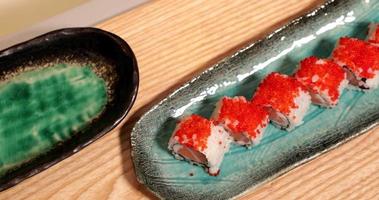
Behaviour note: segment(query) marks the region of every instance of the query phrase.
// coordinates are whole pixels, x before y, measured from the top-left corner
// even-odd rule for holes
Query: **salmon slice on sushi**
[[[276,125],[283,129],[290,130],[302,123],[303,118],[308,110],[311,103],[311,98],[306,88],[298,81],[294,78],[286,75],[275,72],[268,75],[260,84],[257,89],[253,97],[252,102],[253,104],[258,105],[265,107],[269,114],[269,119]]]
[[[327,59],[322,59],[312,56],[301,61],[299,67],[297,71],[294,75],[295,78],[305,86],[306,86],[311,96],[312,103],[325,107],[332,107],[336,106],[343,91],[346,87],[348,83],[346,74],[344,70],[338,65],[331,60]]]
[[[209,174],[215,176],[219,174],[220,168],[224,155],[229,149],[231,140],[229,135],[222,126],[217,126],[212,123],[214,122],[197,115],[191,115],[182,119],[177,125],[169,141],[168,147],[177,159],[185,159],[191,162],[204,166]]]
[[[353,38],[344,37],[339,40],[337,45],[332,54],[333,59],[336,63],[344,68],[347,73],[347,78],[350,84],[359,88],[363,90],[373,89],[379,86],[379,47],[372,45],[365,41]]]
[[[223,126],[230,134],[233,138],[236,143],[240,145],[249,146],[253,145],[258,144],[260,140],[269,121],[268,113],[263,107],[255,105],[245,99],[246,98],[241,96],[239,97],[224,97],[217,102],[216,108],[213,113],[212,118],[216,123]]]
[[[379,45],[379,23],[370,23],[369,28],[367,39],[367,41],[375,45]]]

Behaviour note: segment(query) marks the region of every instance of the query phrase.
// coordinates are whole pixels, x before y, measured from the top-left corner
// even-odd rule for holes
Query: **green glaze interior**
[[[64,64],[60,64],[55,66],[24,72],[4,82],[0,83],[0,175],[19,166],[24,163],[46,152],[57,144],[68,139],[75,133],[83,129],[90,121],[98,116],[102,111],[107,101],[107,95],[105,82],[94,73],[90,67],[86,66],[68,66]]]
[[[221,167],[221,173],[216,177],[209,176],[201,167],[192,165],[184,161],[176,160],[167,149],[167,143],[179,118],[192,112],[209,118],[218,99],[225,95],[230,96],[240,95],[250,98],[260,82],[269,72],[276,71],[287,74],[292,74],[300,60],[308,56],[315,55],[321,57],[328,57],[332,51],[338,38],[345,36],[364,38],[366,34],[368,24],[379,20],[379,1],[335,0],[328,3],[322,7],[277,31],[263,40],[246,47],[230,57],[225,59],[183,86],[145,114],[136,125],[132,133],[132,154],[138,180],[143,183],[159,197],[167,199],[226,199],[231,198],[254,186],[271,179],[355,136],[376,125],[379,118],[379,89],[365,93],[355,90],[345,90],[338,106],[332,109],[325,109],[315,106],[311,106],[302,125],[290,132],[280,130],[272,125],[268,127],[260,144],[250,149],[234,145],[226,155]]]

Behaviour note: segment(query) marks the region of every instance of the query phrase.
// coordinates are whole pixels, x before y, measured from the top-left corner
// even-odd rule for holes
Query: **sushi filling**
[[[290,122],[288,118],[282,113],[276,110],[269,106],[268,105],[267,110],[269,113],[269,117],[271,121],[275,125],[279,127],[279,128],[286,129],[290,127]]]
[[[261,138],[268,123],[268,114],[264,108],[254,105],[243,97],[236,97],[232,98],[228,97],[224,97],[217,103],[216,108],[213,113],[212,118],[216,123],[224,127],[229,133],[237,144],[249,147],[249,146],[258,144]]]
[[[372,88],[377,88],[379,85],[379,70],[377,70],[374,72],[374,76],[375,77],[371,78],[360,77],[355,74],[346,66],[344,66],[347,76],[347,78],[350,84],[363,90],[368,90]]]
[[[331,100],[327,94],[324,93],[326,92],[319,93],[315,93],[311,91],[308,92],[310,92],[311,100],[313,103],[324,107],[330,107],[336,105],[336,103]]]
[[[290,130],[299,125],[303,123],[302,119],[303,119],[308,109],[309,109],[311,98],[309,94],[301,90],[300,90],[298,95],[294,100],[294,101],[297,106],[297,108],[292,108],[289,113],[290,114],[286,115],[276,110],[271,107],[267,107],[269,113],[270,119],[274,124],[275,125],[283,129]]]
[[[207,160],[205,155],[188,147],[184,145],[176,144],[175,143],[172,147],[173,152],[174,152],[177,159],[184,159],[197,163],[201,165],[207,166],[208,165]]]
[[[215,126],[212,122],[203,118],[192,115],[182,120],[182,122],[178,124],[169,142],[168,147],[172,152],[176,159],[184,159],[192,163],[200,165],[206,168],[207,172],[211,175],[216,176],[219,174],[221,164],[225,153],[229,150],[230,144],[230,137],[223,127],[219,126]],[[200,130],[197,135],[196,130]],[[199,119],[203,122],[198,123]]]

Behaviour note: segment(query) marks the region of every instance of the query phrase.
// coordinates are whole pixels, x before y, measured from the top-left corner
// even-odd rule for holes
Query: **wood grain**
[[[130,142],[129,137],[131,128],[140,115],[155,102],[162,98],[172,90],[206,68],[249,42],[256,40],[321,3],[321,0],[250,0],[222,0],[216,1],[196,0],[182,0],[180,1],[153,1],[98,25],[98,27],[115,33],[126,39],[135,52],[139,64],[141,80],[139,94],[134,107],[128,116],[118,128],[71,157],[12,188],[0,193],[0,199],[154,199],[154,196],[136,181],[130,157]],[[379,198],[379,128],[356,138],[348,143],[305,164],[278,178],[242,195],[240,199],[370,199]]]

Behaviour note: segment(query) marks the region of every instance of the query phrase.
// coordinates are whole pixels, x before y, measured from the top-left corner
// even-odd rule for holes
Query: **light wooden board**
[[[136,181],[130,157],[130,142],[129,137],[132,125],[144,111],[175,88],[206,68],[249,42],[256,40],[321,3],[321,0],[220,0],[216,1],[190,0],[168,1],[154,1],[102,23],[97,27],[116,33],[129,42],[136,54],[140,69],[141,82],[139,94],[134,107],[128,116],[118,128],[73,156],[12,188],[0,193],[0,199],[152,199],[155,197]],[[243,195],[240,199],[375,199],[379,199],[379,128],[359,137],[264,185]]]

